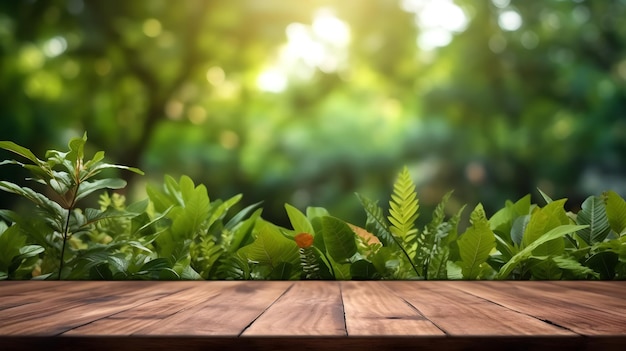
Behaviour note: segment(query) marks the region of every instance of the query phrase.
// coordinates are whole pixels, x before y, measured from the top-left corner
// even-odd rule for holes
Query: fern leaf
[[[383,210],[378,206],[377,202],[369,199],[357,193],[357,195],[366,213],[366,222],[365,229],[376,236],[384,246],[394,246],[396,243],[389,229],[389,226],[383,214]]]
[[[414,184],[406,166],[399,175],[394,185],[394,190],[389,203],[390,209],[388,219],[392,225],[390,228],[391,233],[403,239],[407,243],[412,241],[405,237],[414,235],[416,231],[415,226],[415,222],[419,216],[418,212],[419,206]]]

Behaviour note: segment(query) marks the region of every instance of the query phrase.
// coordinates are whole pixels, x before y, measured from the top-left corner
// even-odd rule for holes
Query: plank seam
[[[174,293],[162,295],[154,295],[155,298],[146,301],[142,303],[130,306],[126,309],[118,311],[114,313],[107,315],[101,317],[87,322],[79,325],[74,326],[68,329],[53,335],[59,336],[70,331],[74,330],[101,320],[109,318],[135,308],[139,307],[143,305],[151,302],[160,300],[169,296],[191,289],[192,288],[185,288]]]
[[[347,327],[346,313],[343,296],[343,283],[339,282],[338,282],[340,294],[340,299],[342,311],[343,320],[343,324],[344,332],[346,336],[350,336],[349,335]]]
[[[429,318],[423,313],[415,306],[408,301],[402,296],[398,294],[392,289],[390,289],[387,285],[383,284],[383,288],[387,290],[388,292],[397,297],[400,299],[412,309],[415,311],[426,320],[430,322],[431,323],[442,332],[447,336],[449,336],[449,334],[445,329]]]
[[[553,326],[570,332],[576,335],[584,337],[585,335],[578,333],[571,329],[567,327],[546,319],[543,319],[533,315],[526,313],[522,312],[486,298],[463,290],[458,288],[453,288],[463,293],[469,295],[501,307],[505,309],[509,310],[515,313],[527,316]]]
[[[294,286],[293,282],[292,284],[290,284],[288,288],[273,301],[247,325],[244,327],[242,331],[241,330],[237,336],[238,337],[242,337],[246,330],[250,328],[250,327],[278,301],[291,290]]]

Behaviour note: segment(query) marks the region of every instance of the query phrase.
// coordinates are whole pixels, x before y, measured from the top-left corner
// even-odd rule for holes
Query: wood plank
[[[98,282],[99,290],[92,289],[93,284],[86,284],[76,283],[67,286],[69,293],[45,295],[48,299],[35,303],[8,308],[0,311],[0,335],[57,335],[76,327],[118,312],[141,304],[184,288],[184,284],[175,283],[143,282]]]
[[[226,287],[238,285],[239,283],[232,281],[207,284],[209,283],[201,284],[195,283],[188,288],[128,309],[67,331],[63,335],[70,336],[87,335],[91,336],[100,335],[131,335],[144,330],[148,330],[153,326],[162,322],[162,320],[171,316],[184,310],[193,309],[199,304],[208,300],[220,294]]]
[[[621,301],[622,306],[626,304],[626,281],[549,281],[550,285],[554,285],[561,289],[564,287],[572,290],[589,292],[597,294],[602,296],[611,297],[611,301],[619,302]]]
[[[262,313],[284,293],[294,283],[285,281],[238,281],[236,285],[228,284],[221,284],[229,282],[202,282],[198,287],[206,285],[205,288],[210,289],[209,285],[215,285],[221,290],[210,299],[189,309],[184,310],[161,320],[158,324],[143,328],[135,332],[134,335],[203,335],[238,336]]]
[[[260,335],[273,336],[345,336],[346,334],[340,286],[337,282],[298,281],[282,296],[245,330],[242,336],[256,336]]]
[[[582,335],[591,336],[597,336],[622,335],[626,334],[626,311],[624,306],[617,311],[611,310],[603,310],[600,306],[604,305],[601,300],[591,300],[583,304],[576,296],[576,291],[561,289],[558,293],[551,290],[549,282],[536,282],[532,285],[524,284],[527,282],[518,282],[514,284],[505,281],[497,282],[490,281],[476,282],[455,282],[451,287],[467,292],[544,321],[566,328]],[[569,300],[579,300],[573,303]],[[612,297],[605,297],[606,300]]]
[[[361,282],[351,281],[340,282],[344,307],[347,331],[348,336],[372,336],[376,335],[397,336],[442,336],[445,334],[440,329],[411,306],[388,289],[385,283],[374,281],[365,281]]]
[[[455,283],[434,281],[415,282],[399,281],[387,283],[393,292],[408,302],[418,310],[427,318],[449,335],[455,336],[460,335],[474,336],[483,335],[506,336],[541,336],[546,335],[577,336],[575,333],[549,324],[513,310],[498,305],[478,297],[453,289]]]

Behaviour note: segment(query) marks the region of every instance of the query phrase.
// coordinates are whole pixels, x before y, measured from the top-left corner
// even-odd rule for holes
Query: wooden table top
[[[626,282],[566,281],[533,282],[481,281],[204,281],[162,282],[150,281],[0,281],[0,349],[115,349],[119,350],[158,349],[174,350],[218,348],[275,350],[304,349],[342,350],[358,348],[365,350],[435,348],[439,350],[459,350],[473,348],[484,350],[540,349],[597,350],[626,350]]]

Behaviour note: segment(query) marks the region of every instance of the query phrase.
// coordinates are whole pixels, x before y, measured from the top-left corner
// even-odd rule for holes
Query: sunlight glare
[[[499,15],[498,22],[499,26],[504,30],[509,31],[515,31],[521,27],[522,23],[522,19],[521,15],[517,12],[513,10],[508,10],[503,12]]]
[[[466,29],[469,22],[467,14],[451,0],[403,0],[400,5],[405,11],[415,13],[415,25],[420,29],[420,33],[417,39],[417,44],[422,50],[429,51],[441,47],[447,46],[452,40],[453,34],[462,32]]]
[[[286,89],[287,85],[287,77],[283,73],[276,69],[269,69],[262,72],[259,76],[257,80],[257,84],[260,89],[267,92],[278,93],[282,92]]]

